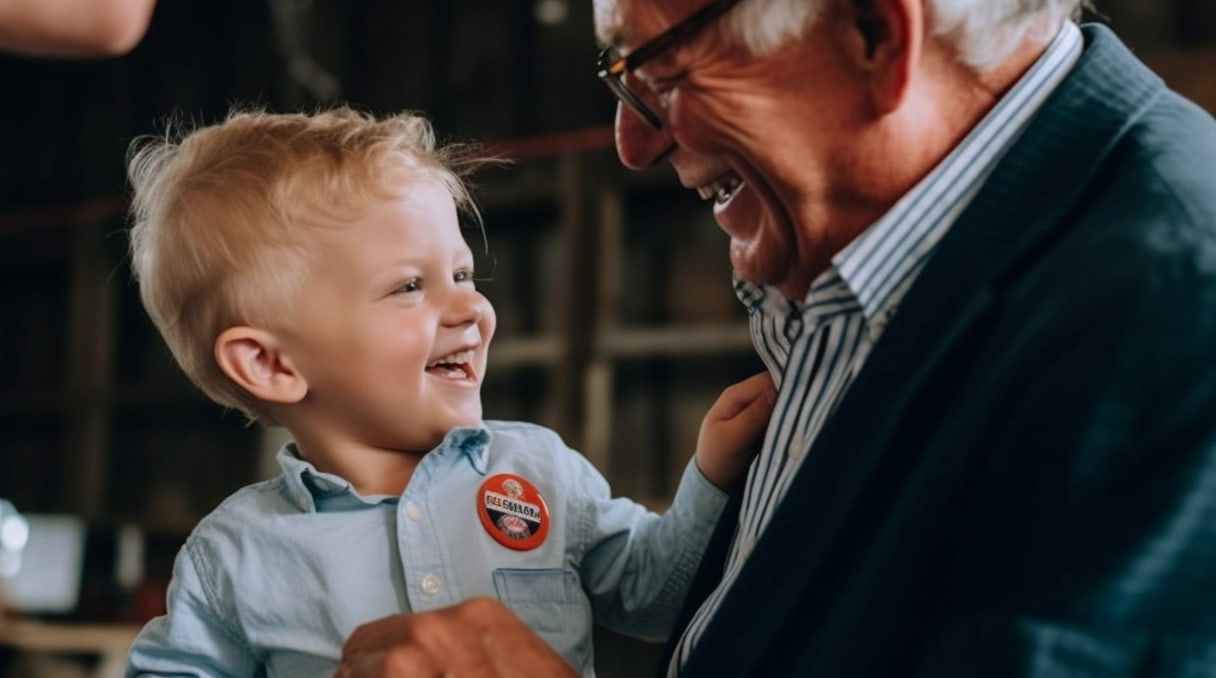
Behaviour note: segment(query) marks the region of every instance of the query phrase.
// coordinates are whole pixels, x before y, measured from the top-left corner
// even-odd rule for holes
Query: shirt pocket
[[[574,667],[585,672],[591,665],[592,656],[591,649],[592,614],[590,603],[582,589],[576,572],[564,569],[511,569],[504,568],[493,571],[493,579],[497,597],[552,647],[562,654]]]

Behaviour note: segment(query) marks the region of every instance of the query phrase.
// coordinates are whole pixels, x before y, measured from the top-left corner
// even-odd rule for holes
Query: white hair
[[[941,37],[953,44],[963,62],[971,67],[981,71],[998,64],[1027,39],[1045,43],[1051,39],[1063,21],[1076,17],[1087,0],[925,0],[930,35]],[[746,0],[723,18],[723,26],[754,54],[762,55],[799,36],[819,18],[828,3],[836,0]]]
[[[762,55],[799,36],[818,19],[825,6],[824,0],[748,0],[739,4],[722,18],[723,27],[733,35],[754,55]]]
[[[1084,0],[928,0],[928,18],[931,34],[945,38],[954,45],[964,63],[981,71],[998,64],[1026,40],[1045,43],[1051,40],[1063,22],[1079,15]]]

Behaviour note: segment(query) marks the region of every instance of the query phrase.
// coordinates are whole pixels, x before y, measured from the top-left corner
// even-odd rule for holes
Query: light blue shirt
[[[179,552],[168,594],[168,613],[149,622],[132,645],[127,675],[328,677],[334,671],[345,639],[361,623],[398,612],[434,610],[477,595],[497,597],[586,676],[593,675],[592,622],[628,635],[660,640],[669,632],[726,498],[689,462],[671,508],[662,517],[625,498],[611,498],[609,485],[584,456],[568,448],[554,432],[534,424],[490,421],[481,428],[453,429],[440,446],[423,457],[402,496],[361,496],[341,477],[317,471],[288,444],[277,455],[283,474],[237,491],[200,522]],[[478,518],[479,488],[486,479],[504,472],[529,480],[544,497],[552,523],[546,539],[532,550],[511,550],[494,539]]]

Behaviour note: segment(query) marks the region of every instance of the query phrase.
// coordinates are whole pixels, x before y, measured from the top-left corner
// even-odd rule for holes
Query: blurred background
[[[664,169],[641,175],[621,169],[611,148],[614,101],[593,75],[595,49],[589,0],[167,0],[158,4],[143,42],[126,56],[93,60],[0,56],[0,500],[0,594],[7,602],[10,626],[0,625],[0,675],[63,676],[106,675],[136,626],[160,611],[173,556],[196,521],[236,488],[273,474],[281,432],[251,425],[207,401],[181,376],[142,310],[126,264],[124,154],[133,137],[163,130],[170,117],[205,123],[219,120],[233,105],[297,111],[342,101],[379,113],[409,109],[425,112],[447,140],[489,142],[517,162],[476,176],[491,254],[478,270],[492,276],[482,287],[498,310],[500,325],[484,390],[486,417],[530,419],[553,427],[604,471],[616,490],[662,508],[691,453],[701,415],[723,386],[761,369],[749,349],[743,315],[730,289],[724,238],[703,206]],[[1216,4],[1209,0],[1098,0],[1094,20],[1106,22],[1176,89],[1216,112]],[[597,653],[601,676],[646,674],[658,648],[604,635]],[[24,533],[22,554],[10,557],[4,549]]]

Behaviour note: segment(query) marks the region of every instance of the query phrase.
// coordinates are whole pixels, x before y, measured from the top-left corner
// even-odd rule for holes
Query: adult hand
[[[357,628],[346,641],[341,662],[334,678],[442,677],[447,678],[574,678],[578,675],[560,656],[498,601],[490,598],[474,598],[452,607],[425,613],[393,615],[367,623]]]
[[[0,0],[0,50],[35,56],[117,56],[129,52],[142,40],[148,28],[156,4],[155,0]]]

